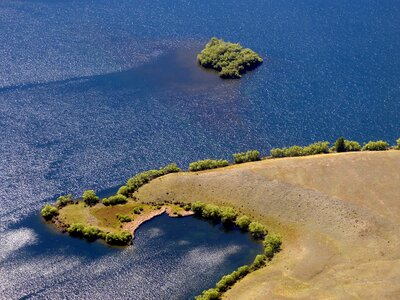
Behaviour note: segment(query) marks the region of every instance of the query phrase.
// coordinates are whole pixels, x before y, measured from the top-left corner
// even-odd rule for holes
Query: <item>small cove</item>
[[[164,214],[143,224],[136,232],[133,245],[125,248],[111,247],[99,242],[90,243],[82,239],[70,237],[66,234],[60,234],[45,223],[37,215],[33,215],[21,222],[14,230],[21,231],[23,235],[27,235],[27,242],[16,251],[12,253],[12,260],[21,262],[33,255],[48,268],[57,268],[57,261],[66,259],[70,261],[70,278],[74,278],[75,264],[85,265],[85,269],[79,268],[87,282],[83,282],[85,289],[80,289],[79,283],[72,280],[55,282],[42,291],[23,296],[27,298],[38,296],[48,296],[60,289],[65,290],[63,285],[68,284],[69,290],[76,298],[98,295],[106,288],[114,285],[108,280],[108,276],[124,277],[122,286],[114,287],[117,296],[123,298],[123,294],[136,295],[136,299],[165,299],[174,294],[174,299],[190,299],[205,289],[211,287],[224,275],[233,271],[242,265],[251,263],[256,255],[262,252],[262,245],[253,240],[249,234],[236,229],[228,230],[221,225],[199,219],[195,217],[171,218]],[[34,275],[30,284],[34,284],[37,279]]]

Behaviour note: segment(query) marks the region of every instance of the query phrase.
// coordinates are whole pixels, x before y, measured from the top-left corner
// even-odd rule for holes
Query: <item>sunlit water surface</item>
[[[35,215],[42,204],[62,193],[71,192],[77,195],[87,188],[102,190],[117,186],[136,172],[173,162],[185,167],[191,161],[206,157],[229,158],[231,153],[258,147],[265,155],[271,147],[307,143],[319,140],[334,140],[339,134],[362,142],[380,138],[393,142],[400,134],[400,81],[398,76],[400,69],[400,23],[400,3],[394,0],[382,1],[363,0],[309,1],[272,0],[262,1],[91,1],[9,0],[0,2],[0,297],[98,298],[100,292],[102,298],[170,298],[172,292],[187,297],[216,281],[222,273],[232,271],[240,260],[232,259],[235,254],[246,261],[253,250],[238,248],[239,243],[229,239],[220,245],[216,242],[209,245],[200,238],[187,248],[176,247],[164,242],[147,253],[158,240],[152,238],[147,245],[143,236],[152,232],[150,222],[140,233],[134,247],[123,250],[112,249],[99,244],[89,244],[54,233],[48,234]],[[229,40],[239,41],[263,55],[266,63],[239,81],[224,81],[197,66],[195,56],[205,42],[213,35]],[[178,220],[164,220],[162,216],[154,227],[162,231]],[[176,245],[181,238],[171,236],[170,241]],[[192,256],[208,258],[193,262]],[[181,255],[164,255],[179,250]]]

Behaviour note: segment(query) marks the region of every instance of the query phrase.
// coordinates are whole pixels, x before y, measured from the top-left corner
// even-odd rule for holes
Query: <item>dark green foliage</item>
[[[206,205],[205,203],[198,201],[197,201],[193,203],[192,202],[191,209],[196,215],[201,216],[204,208]]]
[[[139,207],[134,207],[133,212],[135,214],[141,214],[142,209]]]
[[[346,151],[345,142],[344,138],[342,137],[341,137],[337,139],[334,146],[335,151],[339,153],[341,152],[345,152]]]
[[[395,147],[396,150],[400,150],[400,138],[396,140],[396,144],[397,143]]]
[[[190,211],[191,209],[191,205],[187,204],[189,205],[184,205],[183,209],[186,211]]]
[[[232,286],[239,280],[248,274],[250,270],[250,267],[246,265],[240,267],[235,271],[230,274],[223,276],[220,281],[216,284],[216,289],[221,292],[225,292],[228,288]]]
[[[248,216],[244,215],[238,217],[235,222],[236,226],[243,230],[248,230],[248,226],[250,225],[251,221],[251,220]]]
[[[237,216],[237,214],[236,210],[231,207],[224,207],[220,209],[221,222],[226,225],[230,225],[234,224],[234,222]]]
[[[380,140],[378,141],[371,141],[364,145],[365,146],[361,149],[364,151],[381,151],[388,150],[389,146],[389,144],[385,141]]]
[[[129,192],[129,188],[125,185],[121,186],[118,190],[117,194],[122,194],[120,195],[128,196]]]
[[[204,206],[201,216],[206,219],[210,219],[215,221],[219,219],[221,215],[221,212],[218,206],[210,204],[208,204]]]
[[[248,229],[251,235],[256,239],[262,239],[267,234],[267,230],[265,226],[258,222],[254,221],[249,224]]]
[[[132,220],[132,218],[131,217],[127,215],[117,214],[116,216],[119,221],[123,223],[124,222],[131,222]]]
[[[265,238],[263,242],[264,248],[264,252],[265,256],[269,259],[272,259],[275,253],[280,251],[280,247],[282,243],[281,240],[280,236],[273,234],[268,234]]]
[[[260,160],[260,155],[259,151],[255,150],[250,150],[250,151],[239,153],[233,154],[234,161],[236,164],[253,161],[257,161]]]
[[[260,254],[256,256],[253,263],[250,268],[253,270],[256,270],[262,267],[266,264],[266,259],[267,259],[265,255],[264,254]]]
[[[110,206],[108,205],[115,206],[113,205],[123,204],[127,203],[127,197],[121,194],[117,194],[112,196],[111,196],[108,198],[104,198],[102,201],[102,203],[106,206]]]
[[[346,152],[359,151],[361,150],[361,148],[360,144],[356,141],[345,140],[344,142],[345,144],[345,150]]]
[[[222,167],[228,166],[229,164],[227,160],[217,160],[208,159],[204,160],[200,160],[189,164],[189,171],[199,171],[208,169],[212,169]]]
[[[135,192],[136,191],[142,186],[147,183],[156,178],[170,173],[180,172],[182,170],[174,163],[172,163],[158,170],[150,170],[142,172],[129,179],[126,184],[126,185],[120,187],[119,191],[118,189],[118,194],[121,194],[127,196],[131,193]]]
[[[223,78],[230,78],[234,79],[241,78],[241,74],[245,73],[248,70],[252,70],[263,62],[262,58],[256,53],[248,48],[244,48],[239,44],[225,42],[221,39],[213,37],[206,45],[205,47],[197,57],[200,64],[201,65],[206,68],[210,68],[219,71],[219,76]]]
[[[67,194],[69,195],[63,195],[59,197],[58,198],[56,202],[56,206],[59,208],[61,208],[69,204],[72,204],[73,202],[72,198],[72,194]]]
[[[105,240],[108,244],[113,245],[127,245],[131,243],[132,238],[132,234],[126,231],[124,231],[120,233],[107,233],[105,236]]]
[[[96,195],[94,191],[95,190],[86,190],[83,194],[83,196],[82,197],[85,203],[90,206],[94,205],[99,202],[99,198]]]
[[[203,291],[201,295],[194,298],[197,300],[216,300],[220,299],[220,294],[217,289],[213,288],[211,289],[210,289]]]
[[[89,240],[95,240],[98,238],[104,238],[104,233],[99,229],[93,226],[86,226],[80,223],[75,223],[71,225],[67,228],[67,232],[72,236],[80,237],[85,238]]]
[[[58,210],[55,206],[48,204],[46,204],[41,210],[41,214],[44,219],[47,220],[51,220],[51,219],[59,214]]]
[[[276,158],[285,157],[293,157],[311,155],[321,154],[325,153],[329,153],[329,142],[317,142],[304,147],[298,146],[292,146],[288,148],[276,148],[272,149],[270,153],[272,157]]]

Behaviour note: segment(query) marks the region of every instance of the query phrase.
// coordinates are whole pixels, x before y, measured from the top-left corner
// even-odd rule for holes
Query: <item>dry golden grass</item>
[[[225,296],[230,299],[400,299],[400,151],[385,151],[335,154],[268,160],[195,173],[178,173],[161,177],[142,187],[135,195],[142,201],[157,201],[172,200],[193,202],[197,200],[232,206],[269,225],[270,229],[283,234],[283,251],[276,256],[269,266],[251,274],[234,286]]]

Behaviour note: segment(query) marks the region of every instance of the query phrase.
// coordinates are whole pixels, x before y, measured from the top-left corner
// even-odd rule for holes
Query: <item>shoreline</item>
[[[170,217],[174,218],[191,216],[195,213],[191,211],[186,211],[182,214],[178,216],[178,215],[174,214],[171,207],[167,206],[167,207],[163,206],[161,209],[155,210],[152,211],[146,214],[141,215],[135,218],[133,221],[125,223],[122,227],[123,230],[129,231],[133,236],[133,240],[135,237],[135,232],[139,229],[141,225],[147,222],[152,220],[152,219],[165,213]]]

